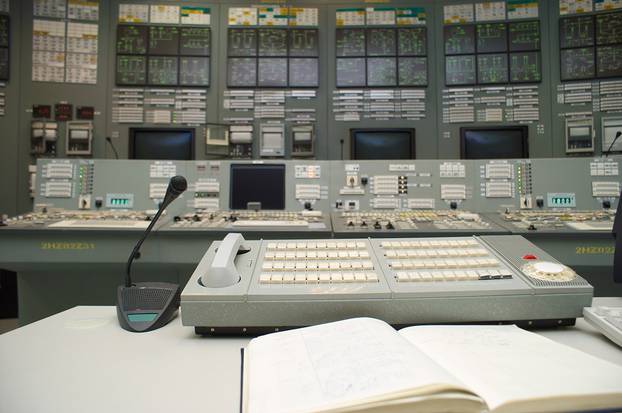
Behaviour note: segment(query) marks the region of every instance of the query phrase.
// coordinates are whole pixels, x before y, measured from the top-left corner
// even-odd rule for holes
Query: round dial
[[[523,265],[522,270],[525,274],[533,278],[546,281],[559,282],[564,282],[571,281],[577,277],[577,275],[571,268],[559,263],[544,261],[537,261],[535,262],[531,262]]]

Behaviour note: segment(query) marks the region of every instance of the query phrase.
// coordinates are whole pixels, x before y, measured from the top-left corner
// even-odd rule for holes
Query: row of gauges
[[[69,121],[73,119],[73,105],[66,103],[58,103],[54,105],[54,121]],[[33,119],[51,119],[52,115],[52,105],[32,105],[32,115]],[[76,119],[83,120],[94,120],[95,111],[94,107],[90,106],[78,106],[75,111]]]

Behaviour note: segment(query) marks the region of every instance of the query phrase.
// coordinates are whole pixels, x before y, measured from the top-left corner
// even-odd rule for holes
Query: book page
[[[486,401],[491,411],[504,405],[514,403],[521,406],[520,411],[530,411],[528,404],[520,401],[536,399],[539,411],[559,411],[588,410],[580,406],[611,406],[612,401],[618,407],[622,407],[622,367],[513,326],[420,326],[401,329],[400,334],[467,385]],[[580,404],[580,399],[590,395],[591,402]],[[511,406],[505,406],[499,411],[512,411]],[[560,402],[562,398],[567,398],[567,405]]]
[[[461,389],[461,383],[419,351],[387,324],[378,320],[367,318],[359,318],[266,335],[252,340],[248,347],[248,412],[291,412],[324,411],[364,401],[372,401],[382,397],[386,398],[437,393],[445,389]],[[406,392],[419,387],[419,392]]]

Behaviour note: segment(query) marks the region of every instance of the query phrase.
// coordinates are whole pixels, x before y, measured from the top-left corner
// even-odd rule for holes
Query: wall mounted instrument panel
[[[116,38],[116,84],[120,86],[161,86],[210,87],[211,28],[207,27],[118,24]]]
[[[402,28],[337,28],[335,34],[336,76],[336,87],[403,87],[424,86],[428,85],[427,64],[427,29],[423,27],[404,27]]]
[[[197,334],[257,334],[288,328],[317,324],[350,317],[376,317],[395,325],[434,323],[493,322],[516,322],[528,325],[568,325],[581,315],[582,308],[591,303],[593,288],[572,270],[557,261],[520,236],[495,236],[452,238],[317,240],[289,240],[247,241],[239,234],[231,233],[221,242],[216,242],[208,249],[182,293],[181,302],[182,324],[195,327]]]
[[[288,87],[319,87],[319,33],[318,29],[302,28],[287,29],[283,28],[228,28],[227,35],[227,87],[240,87],[279,88]]]

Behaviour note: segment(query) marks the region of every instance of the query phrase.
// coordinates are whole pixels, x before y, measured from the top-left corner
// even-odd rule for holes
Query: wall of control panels
[[[589,155],[607,150],[622,122],[620,67],[619,9],[617,2],[596,2],[588,8],[564,0],[556,1],[393,1],[377,5],[346,0],[321,3],[303,0],[265,8],[248,1],[151,2],[147,0],[113,0],[82,11],[63,0],[48,2],[27,0],[10,2],[10,78],[2,88],[6,105],[0,124],[9,135],[0,145],[8,192],[18,196],[0,200],[0,211],[11,215],[31,209],[28,166],[38,157],[126,157],[130,154],[129,129],[135,127],[189,127],[195,130],[194,156],[198,159],[222,158],[286,158],[347,159],[351,157],[350,130],[356,128],[413,128],[416,142],[412,152],[418,159],[448,159],[461,157],[460,135],[462,127],[519,125],[527,128],[530,157]]]
[[[169,177],[178,174],[187,176],[190,189],[168,209],[167,227],[179,230],[194,229],[261,229],[266,232],[281,227],[296,231],[320,230],[331,232],[331,225],[336,232],[396,232],[404,230],[416,233],[430,222],[432,229],[481,233],[506,231],[479,215],[489,213],[524,214],[526,219],[540,211],[564,215],[566,221],[585,221],[575,230],[610,230],[620,191],[620,157],[599,158],[468,161],[442,160],[402,161],[191,161],[40,160],[38,167],[35,214],[27,219],[9,219],[9,225],[42,225],[65,219],[78,221],[65,227],[98,227],[97,219],[105,227],[122,228],[114,220],[143,221],[164,197]],[[114,177],[120,172],[133,178],[121,181]]]

